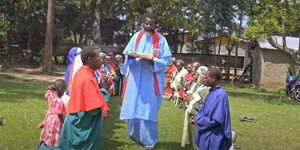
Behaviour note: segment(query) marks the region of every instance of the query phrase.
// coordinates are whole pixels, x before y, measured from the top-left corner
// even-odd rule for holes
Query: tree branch
[[[296,53],[297,52],[285,46],[282,46],[275,41],[272,37],[273,36],[269,36],[267,39],[268,42],[274,47],[279,50],[287,53],[294,58]]]

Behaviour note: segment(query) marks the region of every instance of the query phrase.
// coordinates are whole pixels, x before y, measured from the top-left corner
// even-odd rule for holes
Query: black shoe
[[[246,117],[243,117],[239,119],[240,121],[251,122],[255,122],[255,119],[252,118],[248,116],[244,116]]]

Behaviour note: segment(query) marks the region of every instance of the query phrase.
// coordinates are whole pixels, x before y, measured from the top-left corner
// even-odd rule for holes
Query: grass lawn
[[[300,149],[300,103],[289,100],[285,97],[283,91],[275,91],[257,90],[246,88],[224,86],[229,95],[232,125],[232,129],[237,133],[236,149],[255,150],[265,150]],[[36,128],[37,124],[43,119],[47,105],[43,97],[44,92],[48,84],[45,82],[33,82],[30,80],[22,80],[13,75],[0,73],[0,116],[4,116],[4,125],[0,125],[0,150],[29,150],[34,149],[39,140],[40,129]],[[181,150],[180,144],[181,140],[182,128],[184,112],[175,108],[172,102],[166,100],[162,105],[159,114],[159,143],[155,146],[159,150]],[[139,146],[130,144],[129,140],[127,137],[125,122],[118,119],[120,110],[119,107],[120,102],[119,97],[113,97],[109,103],[110,109],[109,117],[104,122],[103,149],[108,150],[142,150],[143,148]],[[238,119],[244,116],[250,116],[256,119],[256,122],[242,122]]]

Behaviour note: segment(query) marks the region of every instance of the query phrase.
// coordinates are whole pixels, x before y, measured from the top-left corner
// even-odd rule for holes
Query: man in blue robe
[[[170,50],[166,40],[163,35],[160,34],[154,30],[157,20],[155,16],[151,15],[147,15],[144,20],[144,30],[140,31],[133,36],[123,52],[126,58],[122,69],[126,72],[126,79],[124,85],[124,90],[122,94],[123,102],[119,119],[126,120],[128,131],[128,135],[133,141],[141,144],[148,149],[153,149],[158,140],[158,134],[157,123],[158,111],[162,102],[162,97],[164,85],[164,69],[168,66],[171,56]]]
[[[227,150],[231,147],[232,143],[231,130],[231,122],[229,108],[228,98],[227,94],[223,88],[219,85],[219,81],[221,77],[221,73],[219,69],[215,68],[209,68],[204,75],[204,84],[209,87],[211,87],[208,94],[205,99],[202,107],[199,111],[196,117],[190,120],[195,124],[197,128],[197,132],[195,138],[195,144],[202,150]]]

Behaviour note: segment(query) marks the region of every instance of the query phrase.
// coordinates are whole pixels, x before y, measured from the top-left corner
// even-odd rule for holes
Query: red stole
[[[157,58],[159,54],[158,54],[159,38],[158,33],[155,31],[154,31],[152,36],[153,44],[153,53],[154,57],[156,57]],[[157,77],[155,72],[153,72],[153,77],[154,91],[156,96],[160,95],[159,94],[158,84]],[[135,52],[139,44],[140,40],[143,35],[145,31],[143,30],[142,30],[138,33],[134,49]],[[129,73],[126,78],[124,82],[124,87],[121,95],[121,99],[124,99],[125,91],[126,89],[129,76],[130,73]]]
[[[102,109],[106,111],[110,110],[109,109],[105,101],[103,96],[100,92],[98,84],[92,70],[86,66],[82,66],[78,71],[75,76],[72,85],[72,91],[68,105],[68,113],[76,113],[82,111],[89,111],[97,108]]]

